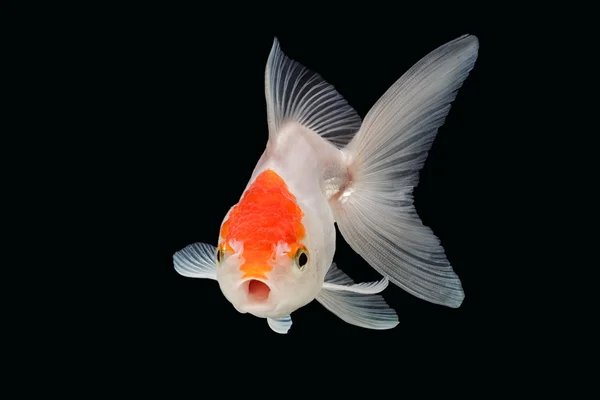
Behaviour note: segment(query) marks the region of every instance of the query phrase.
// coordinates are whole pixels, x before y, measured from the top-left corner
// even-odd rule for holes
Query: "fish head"
[[[272,171],[267,171],[257,177],[243,196],[239,203],[230,209],[221,226],[217,251],[217,279],[224,295],[240,313],[249,313],[261,317],[277,318],[290,313],[314,300],[322,286],[326,261],[320,248],[323,242],[319,240],[319,225],[312,223],[313,217],[310,213],[306,215],[281,178]]]

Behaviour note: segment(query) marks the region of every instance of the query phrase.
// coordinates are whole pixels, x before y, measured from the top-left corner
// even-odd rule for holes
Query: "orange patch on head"
[[[273,266],[268,262],[274,257],[274,251],[279,241],[286,242],[293,250],[305,235],[305,230],[302,224],[303,213],[296,201],[295,196],[290,193],[287,186],[281,177],[272,170],[264,170],[249,187],[238,204],[232,208],[229,218],[222,224],[221,235],[226,243],[233,239],[243,242],[243,253],[244,263],[240,268],[245,277],[255,277],[265,279],[265,274],[271,270]]]

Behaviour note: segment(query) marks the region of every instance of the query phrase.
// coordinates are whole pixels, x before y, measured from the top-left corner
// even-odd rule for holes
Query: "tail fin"
[[[443,45],[420,60],[389,88],[367,114],[360,129],[344,150],[348,156],[351,181],[333,204],[334,211],[339,230],[349,245],[375,269],[399,287],[424,300],[454,308],[459,307],[464,298],[461,282],[448,261],[439,240],[429,228],[423,225],[413,205],[413,188],[418,184],[419,174],[438,129],[443,123],[457,92],[473,67],[478,54],[478,40],[475,36],[465,35]]]

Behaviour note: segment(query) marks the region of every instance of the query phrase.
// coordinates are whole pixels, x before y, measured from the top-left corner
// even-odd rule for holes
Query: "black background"
[[[167,354],[192,359],[215,359],[247,347],[281,350],[308,343],[329,344],[334,352],[369,353],[375,348],[398,352],[427,350],[437,363],[447,359],[441,355],[453,349],[482,358],[500,348],[515,332],[507,323],[506,308],[512,272],[518,267],[501,263],[507,240],[499,227],[506,221],[498,200],[504,195],[501,172],[508,156],[503,147],[517,132],[505,129],[515,86],[507,77],[518,69],[516,49],[510,43],[516,17],[507,18],[501,9],[480,9],[458,4],[444,10],[399,10],[400,5],[378,6],[363,5],[329,10],[299,6],[264,13],[257,8],[222,5],[180,7],[147,5],[126,8],[68,10],[67,22],[54,24],[51,35],[37,39],[50,55],[43,61],[57,70],[51,84],[69,98],[64,131],[76,133],[75,139],[64,137],[69,147],[77,146],[66,169],[74,179],[76,195],[69,200],[81,228],[73,233],[85,242],[78,263],[84,264],[64,282],[78,295],[63,299],[78,332],[85,332],[83,349],[119,349],[116,354],[131,352],[150,358]],[[265,320],[239,313],[223,297],[215,281],[184,278],[173,271],[172,254],[193,242],[216,243],[220,222],[229,208],[237,202],[267,141],[264,83],[264,68],[275,36],[286,54],[325,77],[363,118],[375,101],[414,63],[437,47],[468,32],[479,37],[480,49],[476,65],[460,90],[430,152],[415,194],[416,211],[440,239],[451,263],[461,279],[466,296],[461,308],[451,309],[421,301],[391,284],[383,295],[399,315],[400,323],[393,331],[373,331],[349,325],[314,302],[295,312],[289,335],[272,333]],[[338,236],[335,263],[356,281],[373,280],[380,276]]]

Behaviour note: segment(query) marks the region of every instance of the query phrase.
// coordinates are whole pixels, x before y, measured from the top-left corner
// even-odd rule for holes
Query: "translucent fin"
[[[174,267],[177,272],[183,276],[197,278],[211,279],[216,280],[216,270],[215,255],[216,247],[205,243],[194,243],[175,253],[173,256]]]
[[[335,263],[332,263],[325,277],[325,281],[322,287],[329,290],[346,291],[365,294],[374,294],[382,292],[388,285],[389,281],[385,276],[382,280],[372,282],[354,283],[352,279],[347,276],[346,274],[336,267]]]
[[[278,41],[275,37],[267,63],[265,75],[265,87],[267,107],[267,114],[270,138],[274,138],[286,122],[294,121],[312,130],[328,140],[339,148],[347,144],[360,127],[361,119],[355,111],[337,91],[318,74],[289,58],[281,50]]]
[[[412,190],[418,183],[419,174],[438,129],[443,123],[457,92],[473,67],[478,53],[477,37],[465,35],[436,49],[414,65],[387,91],[368,113],[360,130],[345,150],[349,158],[349,170],[353,182],[331,203],[341,233],[350,246],[381,274],[388,277],[391,282],[418,297],[431,302],[451,307],[459,307],[464,297],[461,283],[447,259],[439,240],[429,228],[423,225],[414,207]]]
[[[397,314],[392,308],[391,309],[380,294],[365,294],[352,291],[343,291],[337,288],[332,290],[323,285],[323,288],[316,298],[318,302],[341,319],[350,324],[370,329],[380,330],[393,328],[399,323]],[[346,285],[353,284],[353,280],[333,265],[327,274],[335,277],[336,286],[341,285],[342,281]]]
[[[267,321],[270,328],[277,333],[283,334],[287,334],[292,325],[292,320],[290,314],[285,316],[277,319],[267,318]]]

